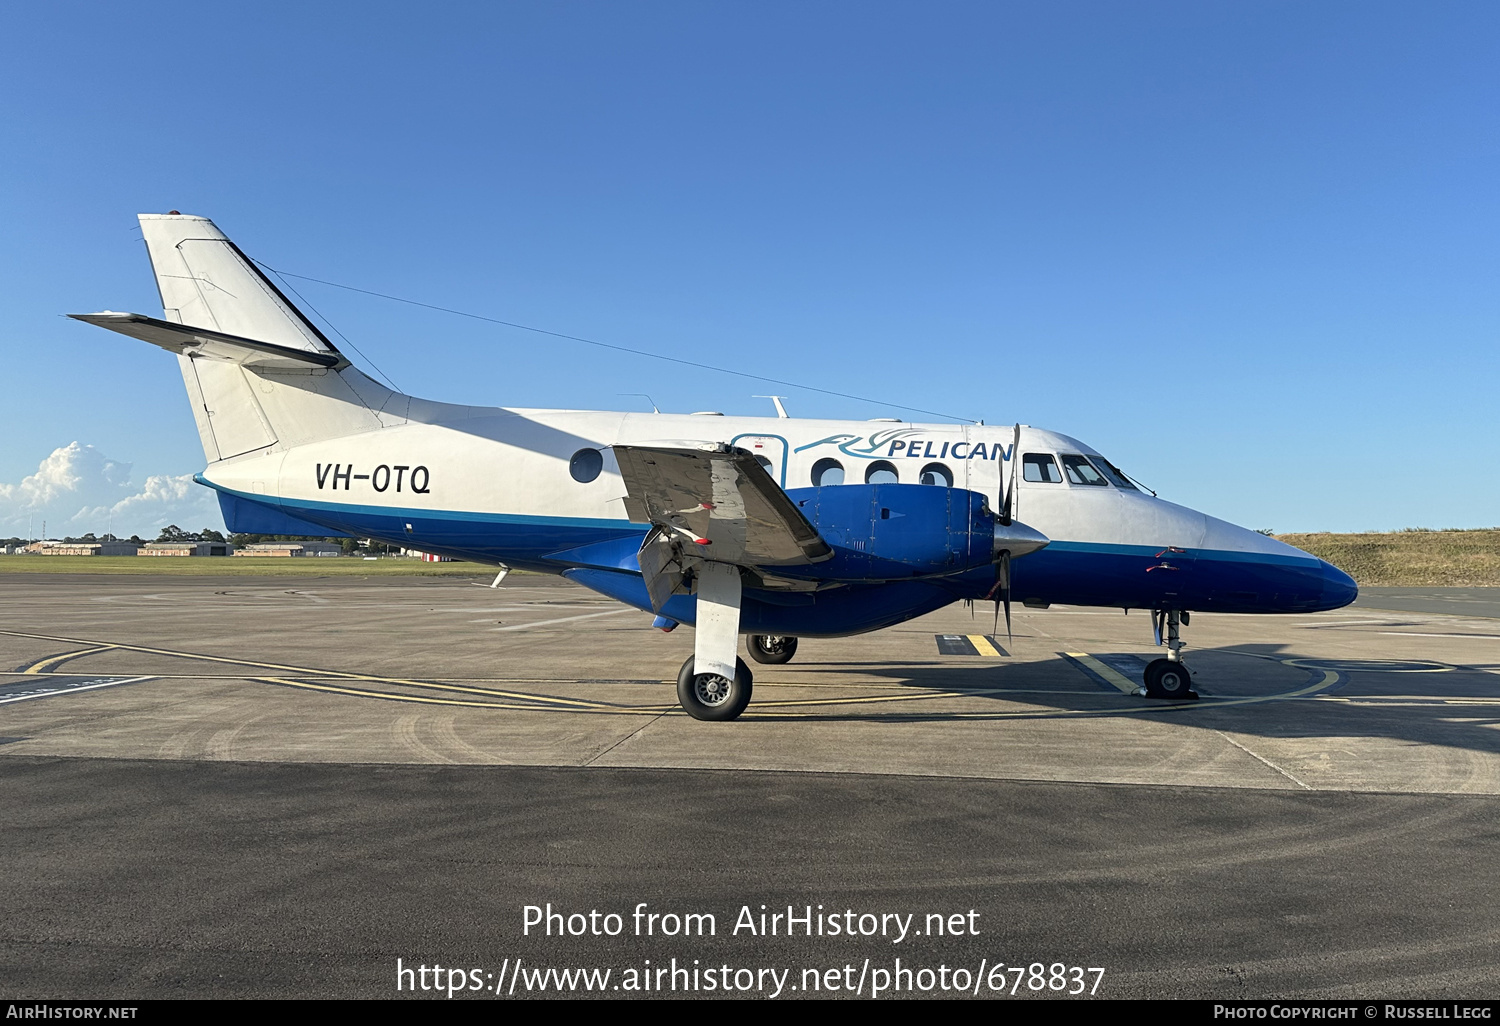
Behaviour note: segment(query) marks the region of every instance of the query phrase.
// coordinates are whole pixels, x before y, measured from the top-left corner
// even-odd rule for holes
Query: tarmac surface
[[[1363,587],[1359,596],[1354,604],[1355,608],[1370,608],[1500,618],[1500,587]]]
[[[830,996],[927,996],[1066,995],[1076,984],[1100,997],[1494,998],[1500,995],[1500,892],[1495,841],[1500,834],[1500,622],[1474,614],[1494,600],[1420,588],[1429,611],[1386,611],[1366,604],[1308,617],[1195,616],[1184,632],[1199,701],[1159,702],[1131,694],[1152,648],[1149,616],[1091,609],[1017,610],[1014,639],[994,630],[991,610],[954,607],[873,636],[805,641],[791,664],[754,667],[755,701],[735,724],[699,723],[676,710],[674,681],[693,633],[652,631],[649,617],[557,579],[514,575],[498,590],[458,578],[359,580],[0,575],[0,685],[0,998],[446,996],[584,996],[590,979],[604,996],[723,996]],[[713,936],[683,936],[686,914],[713,916]],[[550,905],[566,918],[527,928],[527,907]],[[611,971],[609,978],[535,978],[548,970]]]

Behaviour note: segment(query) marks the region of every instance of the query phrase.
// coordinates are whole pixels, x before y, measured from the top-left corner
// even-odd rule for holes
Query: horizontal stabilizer
[[[139,223],[152,265],[167,321],[201,326],[243,338],[262,340],[290,348],[336,354],[338,350],[276,287],[247,256],[207,218],[175,213],[139,215]]]
[[[180,355],[228,361],[251,367],[305,368],[309,366],[332,368],[347,366],[347,361],[335,353],[310,351],[242,337],[209,329],[174,323],[139,314],[106,311],[92,314],[69,314],[71,318],[112,330],[150,343]]]

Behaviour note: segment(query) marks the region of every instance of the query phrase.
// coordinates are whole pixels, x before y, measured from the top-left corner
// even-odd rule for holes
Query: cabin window
[[[819,487],[840,485],[844,483],[844,469],[838,460],[830,458],[825,458],[817,461],[812,468],[811,479],[813,486]]]
[[[865,483],[870,484],[877,484],[898,483],[899,477],[895,466],[888,461],[880,460],[869,464],[865,474]]]
[[[598,450],[591,448],[583,448],[574,453],[570,460],[570,473],[574,480],[584,484],[596,480],[602,471],[603,463],[602,453]]]
[[[926,485],[936,485],[950,488],[953,487],[953,475],[951,470],[946,466],[940,463],[932,463],[922,468],[919,478],[919,483]]]
[[[772,471],[773,467],[772,461],[767,457],[756,453],[753,458],[765,469],[769,472]]]
[[[1072,484],[1108,487],[1108,483],[1104,476],[1083,456],[1079,455],[1063,454],[1061,458],[1068,479]]]
[[[1026,453],[1023,458],[1023,479],[1028,482],[1043,483],[1061,483],[1062,477],[1051,454]]]
[[[1116,486],[1122,489],[1134,491],[1138,490],[1120,470],[1101,456],[1095,455],[1089,458],[1093,464]]]

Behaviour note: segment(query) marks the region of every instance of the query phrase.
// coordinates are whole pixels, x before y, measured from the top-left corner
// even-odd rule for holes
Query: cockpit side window
[[[1069,481],[1076,485],[1087,485],[1108,487],[1108,483],[1104,476],[1082,455],[1062,454],[1061,459]]]
[[[1138,490],[1120,470],[1107,460],[1100,456],[1095,455],[1090,458],[1092,463],[1117,487],[1126,490],[1138,491]]]
[[[1023,479],[1028,482],[1045,483],[1061,483],[1062,477],[1051,454],[1028,453],[1023,455]]]

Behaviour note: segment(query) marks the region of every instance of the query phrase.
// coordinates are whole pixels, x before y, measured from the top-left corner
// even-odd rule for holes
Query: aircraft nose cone
[[[1018,521],[1014,521],[1007,526],[997,522],[994,529],[994,552],[997,558],[1001,550],[1008,550],[1015,559],[1039,550],[1050,544],[1050,539],[1038,531]]]
[[[1352,603],[1358,595],[1358,585],[1351,576],[1328,562],[1320,560],[1323,584],[1321,608],[1325,610],[1337,609]]]

